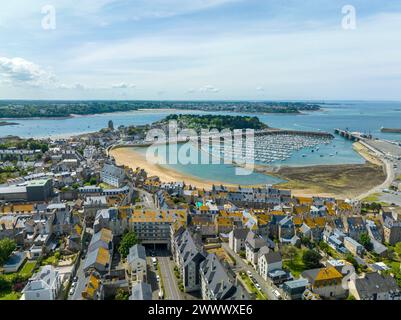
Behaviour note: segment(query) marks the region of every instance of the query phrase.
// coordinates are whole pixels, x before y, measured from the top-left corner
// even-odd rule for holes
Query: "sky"
[[[0,14],[0,99],[112,99],[135,100],[401,100],[401,0],[133,0],[56,0],[14,0],[3,2]]]

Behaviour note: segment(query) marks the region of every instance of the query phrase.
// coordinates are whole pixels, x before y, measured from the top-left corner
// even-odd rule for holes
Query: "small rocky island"
[[[381,132],[386,133],[401,133],[401,128],[383,128],[385,127],[381,128]]]
[[[9,126],[18,125],[18,123],[4,121],[0,121],[0,126]]]

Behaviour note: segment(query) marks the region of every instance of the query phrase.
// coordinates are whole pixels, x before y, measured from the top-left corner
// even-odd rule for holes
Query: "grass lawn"
[[[33,271],[36,265],[36,262],[34,261],[27,261],[22,268],[19,273],[23,276],[28,276],[30,277],[33,273]]]
[[[361,201],[365,202],[378,202],[379,200],[380,195],[379,193],[375,193],[371,195],[367,197],[366,197]]]
[[[104,183],[100,183],[99,186],[100,187],[105,190],[109,189],[113,189],[116,188],[108,184]]]
[[[59,260],[54,254],[50,256],[43,260],[41,264],[42,266],[51,265],[56,266],[58,264]]]
[[[0,300],[19,300],[22,295],[23,294],[15,292],[1,293],[0,291]]]
[[[256,297],[256,300],[267,300],[267,299],[255,286],[252,281],[246,273],[241,273],[240,276],[248,291],[254,293]]]
[[[283,261],[283,267],[291,272],[291,273],[294,277],[295,278],[299,278],[300,274],[306,269],[304,264],[302,260],[303,250],[301,249],[297,249],[297,252],[293,260],[285,259]]]

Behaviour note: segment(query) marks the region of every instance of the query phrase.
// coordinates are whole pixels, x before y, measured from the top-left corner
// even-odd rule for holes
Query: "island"
[[[210,129],[217,129],[220,131],[226,129],[234,130],[239,129],[248,129],[261,130],[269,128],[267,125],[260,121],[258,117],[244,116],[218,115],[203,115],[181,114],[171,114],[162,120],[153,124],[156,126],[163,125],[167,125],[171,121],[176,121],[179,129],[193,129],[199,133],[202,129],[212,130]]]
[[[4,121],[0,121],[0,126],[9,126],[18,125],[18,123]]]
[[[385,127],[381,128],[381,132],[386,133],[401,133],[401,128],[383,128]]]
[[[321,109],[320,105],[303,102],[258,102],[236,101],[207,101],[209,102],[193,101],[13,101],[0,101],[0,118],[14,119],[29,118],[63,118],[70,117],[74,115],[86,115],[134,111],[143,109],[158,110],[156,109],[188,110],[226,112],[267,113],[283,113],[298,114],[307,111],[317,111]]]

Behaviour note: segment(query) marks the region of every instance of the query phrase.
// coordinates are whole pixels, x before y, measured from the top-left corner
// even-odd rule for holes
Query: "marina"
[[[232,159],[235,163],[238,160],[266,164],[271,164],[277,162],[282,162],[292,157],[294,153],[301,151],[311,153],[320,150],[319,145],[327,145],[331,143],[334,138],[329,135],[307,135],[277,132],[272,134],[256,136],[253,144],[247,144],[247,141],[243,139],[242,143],[229,146],[221,143],[217,146],[213,145],[201,145],[201,147],[204,151],[209,152],[212,156],[220,159],[226,162]],[[304,153],[302,157],[306,158],[308,154]]]

